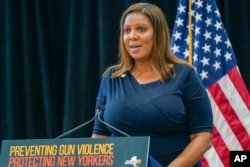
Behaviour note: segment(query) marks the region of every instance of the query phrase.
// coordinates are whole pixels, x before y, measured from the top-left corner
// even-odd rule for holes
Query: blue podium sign
[[[147,167],[148,160],[149,144],[150,137],[112,137],[108,138],[75,138],[53,139],[38,139],[16,140],[2,140],[2,149],[0,159],[0,166],[3,167]]]

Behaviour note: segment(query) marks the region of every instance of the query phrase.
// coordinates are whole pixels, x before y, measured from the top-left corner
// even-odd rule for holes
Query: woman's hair
[[[187,62],[178,58],[172,53],[170,45],[170,37],[169,28],[167,24],[165,16],[161,9],[157,6],[149,3],[136,3],[128,7],[123,13],[120,22],[120,28],[119,51],[119,64],[109,67],[104,73],[111,68],[117,68],[116,72],[113,73],[111,77],[113,78],[118,77],[132,69],[134,64],[134,60],[129,54],[124,45],[123,38],[124,33],[123,28],[126,16],[132,13],[139,13],[144,15],[148,17],[151,22],[153,28],[154,38],[152,50],[152,61],[153,65],[160,74],[162,79],[166,79],[170,77],[174,74],[171,68],[170,64],[188,64]]]

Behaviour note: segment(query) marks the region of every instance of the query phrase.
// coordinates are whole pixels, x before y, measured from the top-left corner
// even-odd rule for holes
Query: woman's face
[[[148,17],[142,14],[138,13],[132,13],[127,15],[124,22],[123,33],[123,41],[125,45],[127,51],[132,58],[136,61],[150,61],[151,59],[151,55],[153,44],[153,28],[151,23]]]

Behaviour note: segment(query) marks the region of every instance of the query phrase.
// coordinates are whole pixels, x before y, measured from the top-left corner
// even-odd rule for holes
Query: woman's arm
[[[191,140],[191,141],[180,155],[170,163],[167,167],[191,167],[195,165],[200,159],[207,150],[211,147],[212,143],[212,134],[208,132],[203,132],[195,134],[194,134],[190,136]]]
[[[92,134],[91,138],[106,138],[111,136],[102,135],[96,134]]]

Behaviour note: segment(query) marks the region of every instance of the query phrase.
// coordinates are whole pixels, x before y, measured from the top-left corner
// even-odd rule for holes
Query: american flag
[[[189,4],[188,0],[180,0],[178,7],[174,28],[172,34],[171,48],[173,53],[177,56],[187,60],[190,56],[192,61],[191,61],[197,72],[208,93],[212,107],[214,119],[214,131],[212,147],[206,152],[202,159],[202,163],[204,167],[230,167],[230,151],[235,150],[239,151],[246,150],[250,150],[250,96],[239,71],[233,50],[220,16],[217,6],[214,0],[194,0],[191,4],[191,13],[189,10]],[[189,22],[189,12],[191,15],[191,22]],[[192,31],[189,31],[189,25],[192,25],[190,27]],[[191,50],[191,55],[189,52]]]

